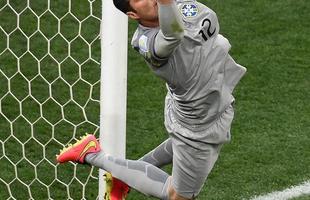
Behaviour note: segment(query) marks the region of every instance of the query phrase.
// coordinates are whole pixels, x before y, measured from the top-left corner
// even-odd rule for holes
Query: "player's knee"
[[[183,197],[177,193],[177,192],[173,187],[171,183],[172,177],[170,176],[167,180],[164,187],[162,191],[163,192],[162,195],[162,199],[165,200],[191,200],[195,198],[187,198]]]
[[[183,197],[177,193],[171,185],[170,185],[168,189],[169,199],[170,200],[191,200],[191,199]]]

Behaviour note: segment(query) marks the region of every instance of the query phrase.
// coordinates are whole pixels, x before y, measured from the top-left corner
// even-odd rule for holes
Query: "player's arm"
[[[154,43],[154,50],[157,57],[162,58],[167,58],[180,43],[184,35],[184,30],[182,18],[180,13],[174,0],[158,0],[158,7],[160,30],[156,36]]]

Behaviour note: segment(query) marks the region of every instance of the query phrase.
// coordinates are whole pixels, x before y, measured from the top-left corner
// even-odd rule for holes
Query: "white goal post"
[[[1,0],[0,5],[0,170],[0,199],[102,199],[104,184],[102,174],[97,168],[71,163],[60,165],[55,162],[55,155],[65,146],[76,141],[87,132],[92,133],[99,137],[106,152],[119,157],[125,157],[126,100],[127,54],[127,17],[116,10],[112,5],[112,0]]]
[[[125,158],[126,144],[126,119],[127,73],[127,54],[128,32],[128,17],[116,9],[113,4],[113,0],[104,0],[102,6],[101,46],[102,48],[101,59],[102,63],[101,74],[101,95],[100,130],[100,141],[105,152],[116,157]],[[99,184],[104,186],[105,182],[102,178],[105,172],[100,169],[100,177]],[[99,191],[99,199],[103,199],[105,189]]]

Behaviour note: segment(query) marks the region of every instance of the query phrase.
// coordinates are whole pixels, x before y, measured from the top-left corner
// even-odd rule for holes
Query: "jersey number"
[[[203,28],[199,31],[199,35],[200,33],[202,37],[206,42],[211,36],[213,36],[216,30],[216,27],[212,33],[211,30],[211,22],[210,20],[206,18],[206,20],[205,18],[202,22],[202,26]],[[205,23],[208,22],[208,26],[205,27]]]

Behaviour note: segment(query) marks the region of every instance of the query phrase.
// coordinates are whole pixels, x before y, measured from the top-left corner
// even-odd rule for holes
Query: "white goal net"
[[[64,146],[75,141],[87,132],[99,135],[100,49],[99,37],[101,14],[101,0],[0,0],[0,171],[0,199],[96,199],[98,195],[98,171],[86,166],[70,163],[63,165],[56,164],[55,157]]]

